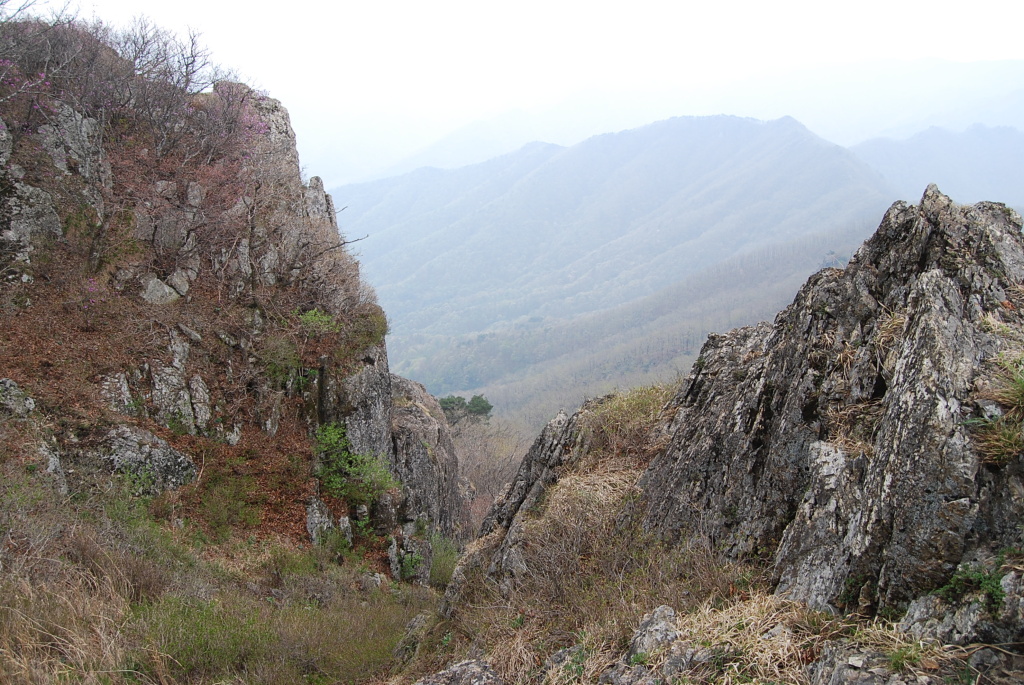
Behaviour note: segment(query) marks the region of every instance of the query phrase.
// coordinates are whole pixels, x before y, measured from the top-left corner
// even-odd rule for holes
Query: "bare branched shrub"
[[[524,452],[526,441],[512,425],[497,419],[486,421],[462,421],[453,430],[453,443],[459,459],[460,475],[469,480],[475,488],[475,497],[470,507],[471,529],[477,531],[491,505],[505,486],[515,475]]]

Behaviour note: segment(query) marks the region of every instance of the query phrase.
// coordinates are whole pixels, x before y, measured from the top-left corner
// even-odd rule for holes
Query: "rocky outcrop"
[[[961,207],[930,186],[919,206],[893,205],[875,235],[855,254],[846,270],[827,269],[814,275],[776,321],[710,338],[677,398],[670,446],[654,460],[640,483],[646,498],[645,524],[669,536],[703,534],[734,556],[759,556],[773,561],[779,592],[819,607],[871,610],[901,605],[944,584],[969,556],[1020,543],[1019,521],[1024,508],[1020,454],[988,459],[980,454],[970,424],[1001,411],[985,395],[1000,382],[1000,354],[1014,359],[1024,351],[1017,334],[1024,255],[1020,216],[998,203]]]
[[[136,494],[153,495],[168,489],[176,488],[195,480],[198,471],[191,458],[170,446],[166,441],[140,428],[125,425],[114,428],[106,437],[99,456],[108,463],[113,471],[127,475]]]
[[[20,418],[25,418],[35,410],[35,401],[20,389],[18,385],[10,379],[4,378],[0,380],[0,416]]]
[[[331,423],[343,423],[353,451],[362,454],[371,454],[389,463],[393,461],[394,449],[391,438],[392,377],[389,371],[386,349],[382,344],[365,351],[357,362],[357,369],[347,375],[339,375],[336,370],[324,364],[319,370],[315,401],[317,408],[317,421],[322,424]]]
[[[34,250],[51,250],[78,274],[80,265],[88,270],[87,293],[101,290],[128,307],[89,308],[94,321],[81,329],[96,334],[107,313],[116,318],[132,307],[151,330],[101,361],[80,390],[106,406],[87,408],[89,428],[53,435],[52,461],[62,484],[86,488],[118,471],[140,492],[151,494],[193,481],[199,473],[185,450],[205,453],[239,445],[245,431],[279,439],[270,451],[309,453],[302,436],[325,424],[340,424],[352,453],[380,458],[402,485],[379,499],[373,513],[361,512],[360,525],[394,537],[396,575],[413,575],[426,583],[430,556],[428,533],[455,536],[462,510],[457,463],[443,414],[423,388],[391,376],[383,339],[387,323],[338,229],[335,208],[319,177],[303,182],[290,115],[281,103],[241,84],[221,82],[210,91],[192,96],[184,109],[198,118],[176,124],[202,151],[160,168],[161,152],[104,135],[99,122],[62,103],[37,131],[20,126],[15,137],[0,121],[0,284],[16,295],[6,305],[35,313],[51,306],[78,307],[75,301],[34,303]],[[306,505],[307,533],[315,540],[334,527],[351,540],[350,512],[328,510],[345,504],[336,498],[315,496],[301,469],[295,467],[294,502]],[[0,398],[20,413],[32,402],[3,385]],[[247,461],[259,450],[259,438],[244,447]],[[271,478],[254,467],[245,477]],[[60,402],[47,397],[51,410],[61,413]],[[26,172],[11,161],[40,166]],[[60,459],[68,465],[66,483]]]
[[[83,115],[66,104],[60,107],[50,123],[39,127],[40,143],[52,160],[55,167],[66,176],[76,173],[86,180],[97,180],[103,185],[109,185],[111,170],[101,145],[102,132],[100,123],[94,119]]]
[[[581,426],[584,415],[591,405],[587,404],[571,416],[561,412],[546,426],[523,458],[515,477],[498,496],[481,525],[480,537],[468,547],[457,565],[447,589],[440,610],[442,617],[451,618],[457,610],[470,576],[480,569],[496,581],[505,593],[511,592],[516,578],[528,572],[523,547],[527,544],[526,525],[528,514],[540,501],[546,490],[557,480],[559,467],[572,461],[585,449]]]
[[[455,533],[464,504],[458,489],[458,464],[448,424],[437,401],[421,384],[396,376],[391,376],[391,384],[394,406],[391,423],[391,433],[394,444],[392,470],[404,485],[404,523],[410,534],[414,531],[417,521],[422,519],[431,529],[451,538]]]
[[[732,558],[763,560],[772,571],[776,593],[821,609],[869,614],[910,608],[905,628],[923,637],[960,642],[983,639],[1006,643],[1024,638],[1024,621],[1015,569],[1002,556],[1022,547],[1024,504],[1024,445],[1012,441],[992,446],[991,431],[1003,425],[1019,436],[1024,404],[1015,405],[1011,390],[1024,379],[1024,246],[1019,215],[999,203],[959,206],[930,186],[918,207],[898,202],[845,269],[826,269],[814,275],[775,321],[709,337],[695,366],[663,413],[663,444],[638,481],[643,495],[627,515],[668,540],[701,537]],[[585,448],[577,427],[588,407],[571,417],[561,415],[548,426],[523,461],[518,475],[488,514],[480,539],[457,571],[442,613],[457,611],[460,583],[473,568],[507,589],[524,567],[521,550],[528,545],[522,520],[558,476],[558,469]]]
[[[56,239],[62,235],[61,224],[55,208],[52,196],[46,191],[22,182],[24,171],[18,167],[9,165],[13,139],[5,123],[0,120],[0,281],[31,281],[31,255],[38,241]]]

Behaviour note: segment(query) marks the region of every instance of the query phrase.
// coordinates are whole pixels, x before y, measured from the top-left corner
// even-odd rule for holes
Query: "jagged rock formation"
[[[670,535],[705,533],[732,554],[772,557],[780,593],[816,606],[892,608],[943,585],[962,562],[1021,543],[1021,466],[1015,453],[999,464],[979,454],[969,423],[998,411],[983,393],[997,383],[999,355],[1021,354],[1020,341],[1000,333],[999,325],[1019,322],[1020,284],[1024,279],[1024,246],[1019,215],[999,204],[959,206],[930,186],[919,207],[897,203],[845,270],[825,270],[813,277],[775,322],[711,338],[702,351],[700,363],[676,399],[671,444],[651,465],[640,484],[646,496],[645,523]]]
[[[423,518],[444,535],[452,536],[461,523],[461,512],[452,508],[444,503],[459,501],[458,478],[458,464],[449,427],[438,401],[420,384],[392,374],[391,385],[393,400],[391,427],[395,459],[392,468],[405,486],[406,529],[413,523],[413,529],[405,531],[411,535],[414,531],[416,518]]]
[[[502,685],[503,682],[486,663],[478,660],[467,660],[454,665],[444,671],[417,681],[415,685]]]
[[[1005,555],[1021,554],[1024,507],[1024,443],[1020,440],[1024,398],[1014,394],[1024,376],[1024,240],[1020,216],[1000,203],[959,206],[931,185],[917,207],[897,202],[845,269],[826,269],[813,276],[775,321],[712,336],[648,439],[661,445],[637,482],[642,494],[624,516],[668,540],[705,539],[729,557],[767,562],[777,594],[825,611],[865,613],[907,611],[902,628],[919,637],[963,644],[973,641],[1019,642],[1024,635],[1020,570],[1004,563]],[[482,574],[509,592],[526,569],[522,551],[530,546],[525,523],[563,467],[585,451],[587,404],[573,416],[560,415],[547,426],[524,460],[517,476],[491,510],[479,539],[458,567],[443,608],[444,616],[456,612],[467,576]],[[879,654],[860,655],[837,644],[807,671],[813,682],[888,682]],[[640,671],[622,666],[608,682],[642,682]]]

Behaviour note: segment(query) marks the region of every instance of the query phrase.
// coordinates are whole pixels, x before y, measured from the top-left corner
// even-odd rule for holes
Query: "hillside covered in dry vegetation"
[[[429,584],[442,588],[465,525],[455,457],[441,408],[419,385],[390,376],[383,344],[388,322],[338,230],[333,204],[318,178],[302,179],[289,117],[280,103],[217,70],[195,37],[182,40],[142,19],[123,31],[62,16],[43,20],[0,2],[0,469],[0,679],[4,682],[349,682],[368,678],[386,663],[409,618],[431,602]]]
[[[0,681],[6,683],[550,683],[829,683],[1013,683],[1024,678],[1024,469],[1024,241],[1020,215],[1000,203],[960,206],[930,185],[918,205],[896,203],[847,266],[815,273],[776,320],[709,337],[686,378],[595,399],[551,421],[519,463],[515,439],[478,417],[448,424],[441,406],[420,384],[390,374],[384,340],[389,323],[361,274],[319,178],[302,178],[289,117],[282,104],[217,70],[195,38],[182,40],[142,20],[122,31],[68,17],[33,18],[0,1]]]

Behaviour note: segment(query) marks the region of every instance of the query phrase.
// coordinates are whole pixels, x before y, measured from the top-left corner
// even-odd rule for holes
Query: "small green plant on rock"
[[[316,434],[317,452],[319,460],[316,475],[325,491],[332,496],[345,500],[350,504],[372,504],[381,494],[400,485],[377,456],[352,453],[343,424],[331,423],[319,427]]]
[[[920,664],[923,654],[923,645],[920,643],[913,643],[913,644],[901,646],[888,653],[888,658],[889,666],[892,671],[899,672],[904,670],[910,667],[914,667]]]
[[[1001,582],[1003,575],[1001,568],[1005,558],[1001,555],[996,562],[996,568],[991,571],[976,566],[966,567],[958,569],[946,584],[934,592],[948,602],[954,602],[973,592],[979,592],[984,595],[986,608],[992,613],[997,612],[1001,606],[1005,597],[1005,592],[1002,587]]]
[[[421,554],[415,553],[404,555],[401,560],[401,569],[400,571],[402,580],[407,580],[413,578],[423,563],[424,559]]]

